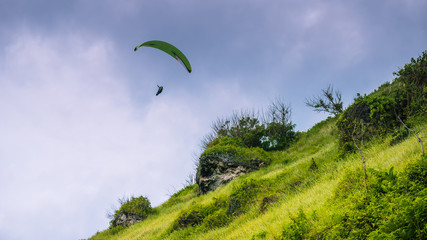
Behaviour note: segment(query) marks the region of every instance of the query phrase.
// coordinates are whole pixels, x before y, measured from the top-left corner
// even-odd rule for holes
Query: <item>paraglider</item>
[[[147,41],[135,47],[134,51],[137,51],[140,47],[144,46],[149,47],[156,48],[163,51],[173,57],[181,63],[186,69],[190,74],[192,70],[190,63],[184,54],[178,49],[174,46],[166,42],[155,40],[151,40],[153,41]]]
[[[156,94],[157,97],[163,90],[163,86],[161,86],[157,85],[158,89],[157,93]]]
[[[146,47],[150,47],[159,49],[173,57],[181,63],[186,69],[190,74],[192,70],[190,63],[184,54],[178,49],[174,46],[166,42],[161,41],[157,40],[150,40],[152,41],[147,41],[141,44],[137,45],[134,49],[134,51],[136,51],[141,47],[145,46]],[[163,90],[163,86],[156,85],[158,86],[158,90],[156,94],[157,97]]]

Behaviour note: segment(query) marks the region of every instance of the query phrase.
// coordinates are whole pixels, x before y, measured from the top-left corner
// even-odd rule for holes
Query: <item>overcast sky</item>
[[[210,1],[190,0],[67,1],[49,0],[0,0],[0,239],[71,239],[86,238],[108,227],[109,220],[106,215],[118,198],[145,195],[155,207],[167,200],[168,195],[181,188],[193,169],[195,156],[200,153],[200,141],[210,130],[211,123],[218,117],[228,116],[235,110],[264,108],[278,96],[292,107],[292,120],[297,130],[305,131],[328,115],[314,112],[303,104],[305,99],[319,94],[321,89],[331,84],[342,93],[345,105],[349,105],[357,93],[369,93],[383,83],[393,79],[392,73],[427,49],[427,0],[300,1],[296,0],[223,0]],[[193,68],[191,75],[175,60],[157,49],[143,48],[134,53],[133,48],[140,43],[154,39],[170,42],[186,54]],[[157,84],[165,86],[163,93],[156,98]]]

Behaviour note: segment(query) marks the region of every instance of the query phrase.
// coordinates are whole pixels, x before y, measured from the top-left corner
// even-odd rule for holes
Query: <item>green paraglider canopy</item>
[[[184,54],[178,49],[174,46],[166,42],[155,40],[151,40],[153,41],[147,41],[135,47],[134,51],[136,51],[141,47],[143,46],[156,48],[165,52],[173,57],[177,60],[186,68],[189,73],[192,71],[190,63]]]

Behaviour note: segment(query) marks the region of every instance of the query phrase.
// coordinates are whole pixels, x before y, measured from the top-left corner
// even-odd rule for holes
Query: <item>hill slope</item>
[[[404,130],[399,126],[391,124],[389,129],[398,128],[398,130],[378,131],[371,127],[373,133],[369,141],[365,142],[363,153],[367,168],[367,196],[364,184],[363,164],[359,152],[351,151],[343,152],[343,129],[337,127],[343,122],[342,115],[320,122],[306,132],[300,134],[297,141],[284,151],[272,151],[267,153],[271,161],[270,165],[259,170],[239,177],[212,192],[198,196],[198,185],[188,186],[172,196],[168,201],[158,207],[144,220],[123,230],[117,229],[109,229],[98,233],[90,239],[253,239],[291,239],[380,238],[427,239],[427,158],[421,156],[420,144],[414,134],[401,134]],[[407,114],[405,121],[409,122],[412,129],[422,129],[427,127],[427,121],[424,107],[417,111],[412,104],[411,115]],[[393,89],[400,89],[399,80],[390,84],[386,84],[364,99],[355,100],[355,104],[362,102],[370,102],[369,96],[388,96]]]

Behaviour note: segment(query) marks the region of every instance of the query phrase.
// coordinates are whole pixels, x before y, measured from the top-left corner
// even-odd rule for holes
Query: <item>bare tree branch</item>
[[[405,128],[410,131],[413,132],[416,137],[418,142],[420,143],[422,154],[422,156],[424,156],[424,152],[423,143],[422,139],[418,135],[421,131],[425,129],[426,128],[423,128],[418,131],[416,131],[410,128],[401,120],[400,116],[397,116],[398,120],[402,123]]]
[[[332,85],[329,85],[327,89],[322,89],[322,94],[321,96],[313,97],[315,98],[306,99],[305,104],[310,107],[314,108],[314,111],[321,112],[326,112],[331,114],[336,115],[343,112],[343,107],[342,96],[340,92],[338,91],[334,91]]]
[[[364,127],[365,124],[362,119],[360,122],[361,127],[359,136],[355,135],[357,128],[357,122],[355,123],[352,135],[352,138],[355,146],[359,151],[362,161],[364,168],[364,180],[366,195],[368,197],[367,178],[366,162],[363,153],[363,146],[365,130]],[[360,142],[360,145],[358,145],[357,140],[361,141]]]

